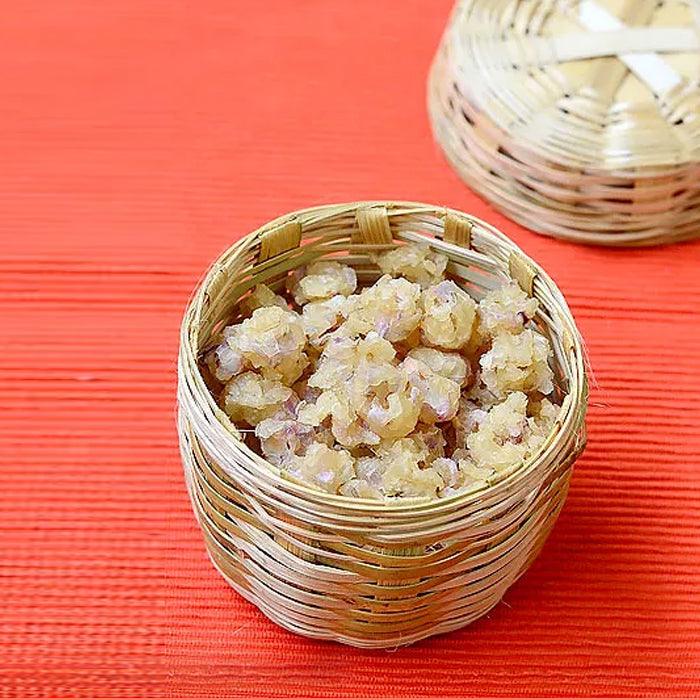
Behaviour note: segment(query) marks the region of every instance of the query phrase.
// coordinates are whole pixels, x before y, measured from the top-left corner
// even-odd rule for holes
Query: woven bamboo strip
[[[700,235],[700,0],[560,0],[458,0],[430,72],[428,103],[434,134],[453,167],[468,185],[514,219],[539,232],[580,242],[619,246],[649,245],[689,239]]]

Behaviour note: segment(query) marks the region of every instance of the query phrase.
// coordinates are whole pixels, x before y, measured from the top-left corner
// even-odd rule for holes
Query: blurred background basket
[[[428,105],[435,137],[460,177],[473,189],[515,220],[541,233],[587,243],[624,246],[657,244],[693,238],[700,232],[700,0],[458,0],[428,78]]]
[[[572,465],[584,447],[587,386],[580,338],[564,298],[549,277],[500,232],[467,214],[423,204],[374,202],[317,207],[277,219],[238,241],[214,263],[186,311],[182,328],[178,370],[179,434],[187,484],[211,560],[230,585],[277,623],[299,634],[365,647],[394,647],[466,625],[489,611],[538,554],[566,499]],[[424,241],[450,258],[447,274],[477,298],[511,278],[540,301],[540,310],[535,321],[552,342],[557,390],[562,403],[556,427],[537,455],[480,490],[443,500],[402,499],[389,502],[353,499],[320,492],[283,478],[280,471],[251,450],[211,395],[200,369],[201,355],[210,347],[221,327],[235,318],[236,303],[260,281],[280,290],[287,272],[321,256],[338,256],[357,270],[360,283],[372,283],[379,273],[366,254],[408,241]]]

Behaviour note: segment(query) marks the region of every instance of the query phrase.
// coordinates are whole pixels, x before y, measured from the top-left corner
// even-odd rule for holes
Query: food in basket
[[[551,397],[554,391],[550,341],[534,325],[538,303],[510,281],[477,301],[446,276],[447,258],[423,245],[408,244],[372,257],[383,274],[373,285],[358,289],[356,271],[336,260],[321,260],[287,276],[287,298],[260,284],[239,303],[240,321],[223,329],[219,344],[204,357],[213,386],[220,391],[221,405],[252,447],[289,477],[323,491],[357,498],[446,497],[479,488],[534,455],[553,431],[559,408]]]

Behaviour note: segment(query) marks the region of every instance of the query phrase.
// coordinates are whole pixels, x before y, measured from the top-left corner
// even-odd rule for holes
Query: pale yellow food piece
[[[395,342],[407,339],[420,323],[422,314],[420,304],[420,286],[402,278],[393,279],[385,274],[373,286],[365,289],[359,294],[348,297],[348,312],[346,324],[348,331],[355,334],[367,334],[372,331],[389,341]]]
[[[318,360],[316,370],[308,379],[308,386],[317,389],[330,389],[338,385],[345,384],[351,377],[357,363],[357,340],[347,337],[337,336],[330,339]]]
[[[298,315],[276,300],[284,300],[262,285],[249,296],[251,318],[223,330],[223,342],[204,358],[215,377],[226,383],[224,408],[234,421],[253,426],[264,456],[294,477],[322,490],[355,498],[446,497],[480,488],[494,475],[535,454],[554,427],[560,408],[541,396],[553,390],[549,340],[526,325],[537,305],[515,286],[490,293],[477,309],[474,300],[452,282],[442,281],[421,292],[419,285],[402,278],[382,277],[376,285],[350,297],[355,285],[337,263],[312,265],[292,286],[301,305],[311,298]],[[401,255],[383,257],[383,268],[393,274],[406,275],[426,286],[435,281],[421,251],[402,251]],[[476,376],[466,358],[478,343],[483,347]],[[451,421],[452,427],[446,434],[438,424]],[[446,456],[446,435],[451,443]]]
[[[347,313],[347,296],[337,295],[327,300],[310,302],[302,307],[302,321],[309,344],[318,349],[322,349],[328,340],[330,333],[338,328],[343,322]]]
[[[445,458],[434,461],[433,466],[443,480],[444,486],[439,493],[440,497],[445,498],[455,495],[487,486],[490,478],[495,474],[494,470],[489,467],[479,467],[470,459],[452,459]]]
[[[476,302],[464,291],[457,286],[454,282],[447,280],[429,288],[423,292],[421,299],[423,314],[421,324],[421,337],[425,344],[448,350],[457,350],[467,344],[471,336],[476,316]]]
[[[421,468],[420,463],[421,450],[408,437],[393,443],[377,457],[366,457],[358,459],[355,466],[357,476],[386,497],[406,496],[411,497],[434,497],[442,486],[442,480],[436,471],[430,467]]]
[[[319,397],[322,392],[322,390],[308,385],[308,378],[302,378],[292,385],[292,388],[301,401],[312,403]]]
[[[410,452],[406,452],[382,458],[384,469],[382,476],[382,486],[381,491],[388,497],[423,497],[434,498],[443,484],[441,477],[432,467],[421,468]]]
[[[243,315],[250,316],[256,309],[261,308],[275,306],[286,310],[288,307],[287,301],[281,296],[276,294],[265,284],[259,284],[254,288],[250,294],[241,301],[240,305],[240,309]]]
[[[455,432],[457,448],[464,447],[468,435],[475,430],[482,421],[490,408],[499,402],[499,398],[487,389],[480,380],[480,373],[477,373],[476,381],[469,389],[461,394],[458,413],[452,421]]]
[[[509,395],[507,399],[491,408],[476,430],[467,437],[467,447],[471,458],[477,467],[492,468],[498,471],[514,466],[533,455],[541,445],[550,431],[546,428],[550,421],[545,415],[539,425],[536,419],[527,415],[528,407],[528,398],[523,392],[514,392]]]
[[[489,406],[484,407],[482,403],[473,401],[468,395],[463,395],[460,399],[458,412],[451,422],[455,430],[456,444],[457,448],[462,447],[466,444],[467,437],[476,430],[486,417]]]
[[[401,366],[408,378],[409,384],[416,390],[420,404],[420,420],[424,423],[432,424],[451,420],[458,412],[461,385],[435,372],[425,363],[408,356],[403,362]]]
[[[489,335],[493,337],[503,332],[518,333],[524,329],[526,323],[535,317],[538,307],[538,301],[528,295],[514,282],[502,286],[486,295],[479,304],[479,315],[481,328]]]
[[[366,338],[356,338],[340,335],[330,338],[321,355],[315,373],[309,378],[308,385],[316,388],[327,389],[347,384],[357,368],[362,362],[373,363],[393,363],[396,353],[392,344],[370,331]]]
[[[353,293],[357,286],[356,274],[353,268],[331,260],[319,260],[312,263],[306,268],[300,271],[292,273],[288,279],[288,287],[298,305],[302,305],[308,302],[329,299],[337,295],[347,296]]]
[[[325,389],[314,403],[303,403],[299,405],[297,414],[300,421],[309,425],[321,427],[330,418],[330,429],[337,442],[344,447],[351,448],[366,445],[378,444],[381,440],[380,436],[373,432],[367,424],[350,405],[346,391],[342,387],[335,389]]]
[[[353,498],[372,499],[380,499],[383,497],[381,491],[377,488],[373,486],[367,481],[363,479],[353,478],[341,486],[339,490],[339,494]]]
[[[390,342],[375,332],[369,332],[365,338],[361,338],[357,340],[357,365],[363,362],[372,363],[391,363],[395,360],[396,352],[394,348]]]
[[[354,461],[352,457],[345,449],[333,449],[324,444],[314,443],[307,450],[303,456],[293,456],[289,461],[286,467],[287,473],[293,477],[328,493],[337,493],[342,485],[354,478]]]
[[[553,389],[553,373],[549,363],[551,355],[551,347],[548,340],[543,335],[531,329],[525,329],[518,334],[500,333],[494,339],[490,350],[480,358],[481,378],[486,388],[498,397],[505,398],[510,392],[519,391],[527,393],[534,392],[549,394]]]
[[[448,260],[447,256],[432,250],[429,245],[413,244],[407,244],[372,257],[383,273],[395,277],[403,277],[411,282],[418,283],[422,288],[426,288],[443,280]]]
[[[411,385],[403,368],[393,366],[388,362],[372,360],[360,362],[349,383],[348,397],[351,407],[366,424],[372,432],[384,439],[394,439],[405,436],[415,428],[421,409],[420,393]]]
[[[315,430],[312,426],[301,423],[294,418],[282,418],[274,416],[258,423],[255,429],[255,434],[259,439],[263,454],[270,462],[279,466],[285,464],[294,456],[304,454],[306,450],[315,440]]]
[[[546,398],[539,401],[530,401],[528,412],[534,424],[536,430],[545,437],[552,431],[560,412],[561,407],[553,403]]]
[[[433,426],[420,425],[416,430],[405,437],[394,440],[384,440],[372,448],[376,456],[382,458],[389,458],[401,455],[410,455],[422,467],[430,466],[435,460],[444,456],[444,449],[446,442],[441,430]]]
[[[253,426],[281,411],[292,408],[296,400],[294,393],[290,388],[276,380],[267,379],[254,372],[246,372],[232,378],[226,385],[224,395],[224,409],[233,421],[241,421]]]
[[[435,460],[431,466],[443,481],[440,488],[440,494],[442,494],[446,488],[450,488],[457,489],[460,482],[460,476],[457,462],[450,458],[442,457]]]
[[[423,362],[434,372],[446,378],[451,380],[461,386],[465,386],[469,381],[471,374],[471,368],[464,358],[459,354],[452,352],[446,352],[436,349],[422,346],[413,348],[408,352],[407,357]]]
[[[357,478],[362,480],[369,484],[372,488],[376,489],[381,492],[383,485],[382,478],[385,466],[380,456],[363,456],[355,459],[355,470]]]
[[[273,306],[256,309],[250,318],[241,323],[236,338],[237,346],[244,357],[251,366],[270,379],[279,379],[289,385],[298,379],[308,364],[308,358],[304,352],[306,337],[301,317],[291,310]]]
[[[235,343],[235,334],[229,332],[221,344],[209,352],[206,356],[205,360],[208,367],[213,376],[221,382],[225,382],[229,380],[234,376],[242,372],[246,365],[245,359]]]
[[[373,448],[378,457],[389,459],[400,456],[410,456],[415,460],[417,464],[424,465],[428,462],[429,451],[426,445],[419,439],[415,439],[412,435],[394,440],[387,440],[383,441]]]
[[[393,441],[384,441],[374,448],[377,456],[356,460],[356,471],[359,477],[364,479],[387,497],[404,496],[434,496],[443,485],[439,474],[432,465],[443,456],[445,440],[438,429],[424,427],[406,437]]]

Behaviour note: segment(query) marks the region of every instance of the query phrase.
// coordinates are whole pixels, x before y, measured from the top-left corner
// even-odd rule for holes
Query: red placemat
[[[0,27],[3,62],[0,113],[0,284],[2,289],[0,454],[0,697],[219,697],[254,696],[412,697],[472,695],[698,695],[700,691],[700,243],[645,251],[587,249],[538,237],[504,219],[463,188],[432,143],[424,106],[426,71],[448,13],[451,0],[297,0],[265,2],[153,0],[26,2],[6,5]],[[208,562],[184,492],[174,426],[175,361],[180,316],[191,290],[209,262],[237,237],[280,213],[316,203],[365,198],[421,199],[474,212],[505,230],[553,275],[569,300],[586,339],[594,372],[588,450],[577,466],[567,506],[542,556],[490,615],[465,630],[390,653],[361,651],[302,639],[279,629],[227,587]]]

